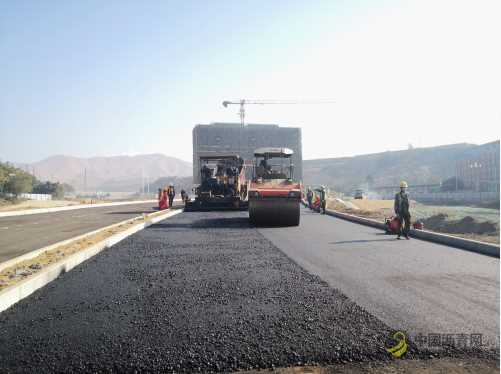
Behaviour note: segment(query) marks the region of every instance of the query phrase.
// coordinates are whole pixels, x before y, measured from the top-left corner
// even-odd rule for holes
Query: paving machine
[[[293,168],[291,158],[293,151],[287,148],[266,147],[257,149],[254,152],[255,161],[252,179],[248,184],[249,217],[252,224],[256,225],[277,226],[299,226],[300,218],[301,185],[300,182],[294,181]]]
[[[201,168],[200,170],[201,184],[194,188],[195,196],[195,200],[187,199],[185,202],[185,211],[233,210],[247,210],[248,206],[247,197],[247,185],[245,175],[245,169],[244,161],[235,153],[207,152],[199,155]]]

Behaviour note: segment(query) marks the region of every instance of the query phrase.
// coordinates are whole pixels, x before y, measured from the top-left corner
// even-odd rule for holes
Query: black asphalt
[[[156,207],[154,203],[144,203],[116,206],[87,208],[56,212],[7,217],[0,217],[0,262],[6,261],[10,259],[32,251],[112,224],[147,213],[153,212]]]
[[[319,276],[377,317],[394,328],[406,331],[412,336],[428,336],[432,334],[443,336],[465,334],[469,336],[481,334],[483,347],[499,347],[500,316],[499,311],[499,259],[421,240],[398,240],[392,235],[385,235],[383,231],[303,209],[301,226],[285,228],[279,230],[263,228],[259,231],[291,258],[308,271]]]
[[[229,371],[317,363],[322,364],[353,361],[390,360],[387,350],[393,328],[370,314],[320,278],[305,271],[262,235],[259,230],[249,226],[246,212],[206,213],[184,213],[149,227],[96,256],[0,314],[0,372],[192,372]],[[412,342],[408,357],[429,357],[430,352],[417,350]],[[464,352],[450,351],[454,355]]]

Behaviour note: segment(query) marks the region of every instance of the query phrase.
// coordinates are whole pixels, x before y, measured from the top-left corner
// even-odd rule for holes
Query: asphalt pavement
[[[392,360],[386,348],[394,344],[390,337],[397,330],[411,331],[416,325],[427,333],[458,333],[470,331],[499,334],[499,311],[494,302],[499,296],[498,260],[483,256],[415,240],[401,243],[373,229],[329,217],[303,211],[300,227],[278,228],[256,228],[249,225],[246,212],[203,212],[183,213],[142,230],[94,257],[0,314],[0,372],[219,372],[296,365],[383,361]],[[499,358],[499,350],[452,347],[436,351],[418,345],[410,338],[406,358],[428,359],[433,356]],[[447,314],[452,316],[450,322],[443,316]]]
[[[499,259],[421,240],[397,240],[395,236],[386,234],[381,230],[349,222],[341,219],[312,212],[303,207],[300,227],[293,227],[277,229],[268,228],[258,229],[262,234],[292,259],[312,274],[317,275],[393,328],[407,332],[410,336],[419,337],[424,345],[428,345],[427,338],[434,334],[446,339],[452,334],[456,340],[460,334],[466,334],[469,340],[474,333],[474,343],[478,343],[480,333],[484,347],[499,347],[499,286]]]
[[[106,207],[97,207],[39,214],[5,217],[0,217],[0,262],[5,261],[40,248],[95,230],[99,228],[147,213],[153,212],[156,207],[154,203],[144,203]]]
[[[89,260],[0,314],[0,372],[173,372],[203,372],[276,367],[309,363],[384,360],[390,359],[384,347],[392,330],[321,280],[288,259],[282,252],[250,226],[245,212],[183,213],[139,232]]]

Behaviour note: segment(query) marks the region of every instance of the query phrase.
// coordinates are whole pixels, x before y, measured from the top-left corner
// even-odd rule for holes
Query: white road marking
[[[8,227],[2,227],[2,229],[8,229]]]

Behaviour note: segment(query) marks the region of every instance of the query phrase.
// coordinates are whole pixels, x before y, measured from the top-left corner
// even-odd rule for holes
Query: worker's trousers
[[[174,198],[174,195],[170,195],[168,196],[169,202],[169,207],[172,207]]]
[[[402,214],[399,215],[400,221],[400,229],[398,234],[399,236],[402,234],[405,236],[407,236],[410,230],[411,222],[411,216],[409,212]]]

